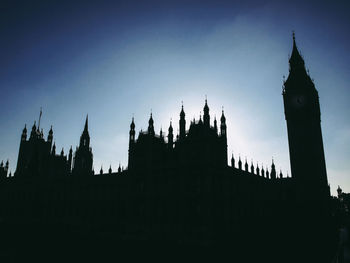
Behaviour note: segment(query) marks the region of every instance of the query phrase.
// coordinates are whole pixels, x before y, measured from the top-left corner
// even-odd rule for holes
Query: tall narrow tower
[[[186,134],[186,125],[185,114],[183,106],[183,104],[181,109],[180,116],[179,124],[180,130],[180,140],[183,140],[185,138]]]
[[[87,115],[86,119],[83,132],[80,138],[80,143],[75,154],[74,161],[73,174],[78,175],[92,175],[92,171],[93,159],[92,150],[90,146],[90,138],[88,130],[88,117]]]
[[[321,127],[320,110],[318,93],[311,78],[305,68],[304,61],[297,48],[293,32],[293,49],[289,61],[289,75],[287,79],[284,83],[283,97],[284,103],[285,116],[287,124],[290,158],[292,176],[295,180],[297,200],[325,200],[329,194],[322,136]]]

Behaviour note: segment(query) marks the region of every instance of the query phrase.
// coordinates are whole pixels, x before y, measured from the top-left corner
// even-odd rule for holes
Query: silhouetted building
[[[119,165],[117,172],[113,172],[111,166],[105,174],[102,168],[95,174],[93,170],[93,157],[87,119],[74,155],[71,147],[67,158],[62,150],[60,155],[56,155],[56,146],[53,142],[53,132],[51,127],[46,142],[42,130],[34,123],[28,141],[26,126],[22,133],[15,176],[11,178],[7,177],[8,164],[0,166],[0,183],[1,217],[5,220],[21,220],[67,224],[80,229],[84,226],[96,233],[109,233],[119,240],[171,241],[180,244],[212,244],[220,242],[234,242],[237,249],[248,243],[255,248],[267,248],[272,241],[281,251],[286,247],[297,246],[293,239],[297,233],[305,235],[297,242],[304,244],[323,231],[327,238],[327,224],[329,216],[329,193],[320,123],[320,109],[317,91],[305,68],[303,59],[299,53],[293,36],[293,50],[289,61],[290,67],[288,79],[284,83],[283,96],[288,132],[292,177],[284,177],[281,171],[278,175],[272,159],[270,171],[265,165],[249,165],[246,158],[243,166],[240,155],[237,164],[233,154],[228,166],[226,118],[222,109],[219,128],[216,118],[211,126],[210,109],[206,98],[203,110],[203,119],[191,120],[187,130],[184,105],[180,106],[179,135],[175,138],[171,121],[167,135],[155,132],[153,116],[149,118],[147,131],[140,131],[136,139],[135,121],[133,117],[130,125],[129,138],[128,167],[124,169]],[[249,236],[254,236],[255,243],[251,243]],[[307,247],[300,245],[299,250]]]

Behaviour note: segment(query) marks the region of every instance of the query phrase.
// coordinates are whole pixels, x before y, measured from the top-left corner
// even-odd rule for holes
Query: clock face
[[[306,103],[306,97],[303,95],[296,95],[292,97],[292,100],[295,107],[299,108],[303,107]]]

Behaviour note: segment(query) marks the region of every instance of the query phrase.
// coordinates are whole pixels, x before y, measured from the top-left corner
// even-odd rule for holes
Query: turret
[[[179,122],[180,132],[179,136],[180,140],[184,139],[186,135],[185,136],[186,130],[186,125],[185,114],[183,106],[183,104],[181,110],[180,114],[180,118]]]
[[[24,128],[25,129],[23,129],[21,137],[21,141],[26,141],[27,137],[27,131],[26,124]]]
[[[251,168],[250,166],[251,170],[251,173],[254,174],[254,170],[253,161],[251,161]]]
[[[132,117],[132,121],[130,125],[129,140],[129,145],[135,142],[135,128],[134,117]]]
[[[221,120],[220,130],[221,136],[222,137],[226,138],[227,136],[226,131],[227,127],[226,126],[226,119],[224,115],[224,111],[222,109],[222,115],[220,120]]]
[[[48,135],[47,140],[50,144],[50,149],[52,144],[53,138],[53,134],[52,125],[51,125]]]
[[[201,125],[203,124],[201,112],[200,111],[200,116],[198,124],[202,124]]]
[[[173,130],[172,123],[170,120],[170,125],[168,131],[168,146],[171,150],[173,147]]]
[[[269,179],[270,179],[270,177],[269,172],[267,167],[266,170],[266,178]]]
[[[150,115],[148,130],[148,134],[152,135],[153,136],[155,135],[154,126],[154,122],[152,116],[152,112]]]
[[[231,167],[234,168],[235,166],[235,160],[232,152],[231,163]]]
[[[37,137],[36,122],[35,120],[34,123],[35,124],[33,124],[30,136],[30,139],[33,139]]]
[[[239,170],[242,170],[242,162],[240,156],[239,157],[238,166]]]
[[[210,126],[210,121],[209,108],[207,104],[207,98],[205,101],[205,105],[203,109],[204,114],[203,116],[204,122],[204,126],[209,128]]]
[[[273,160],[272,158],[271,172],[270,177],[271,175],[271,179],[276,179],[276,172],[275,165]]]

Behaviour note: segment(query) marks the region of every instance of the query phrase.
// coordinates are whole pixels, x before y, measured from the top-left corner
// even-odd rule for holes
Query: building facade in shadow
[[[269,168],[255,165],[232,155],[228,165],[226,117],[223,110],[220,120],[211,120],[209,105],[205,99],[203,119],[187,121],[183,105],[179,114],[179,134],[175,137],[171,121],[167,132],[155,133],[152,113],[149,119],[147,131],[136,133],[136,125],[133,118],[130,125],[129,140],[128,165],[126,169],[93,172],[93,157],[87,119],[75,153],[70,149],[68,156],[62,151],[57,155],[51,127],[46,141],[41,128],[34,123],[29,138],[25,126],[21,136],[17,167],[14,176],[8,177],[6,165],[1,164],[0,173],[1,220],[3,225],[15,227],[21,233],[28,231],[26,225],[33,225],[40,229],[60,229],[69,236],[77,232],[99,237],[103,236],[114,242],[143,242],[168,248],[173,246],[216,247],[233,249],[237,255],[259,250],[259,256],[270,258],[288,250],[294,260],[300,259],[300,254],[329,259],[334,244],[331,212],[329,206],[330,193],[327,178],[320,121],[320,110],[318,94],[313,82],[305,68],[304,61],[297,48],[293,34],[293,50],[289,62],[289,75],[284,84],[283,96],[288,135],[292,176],[288,177],[276,170],[273,159]]]

